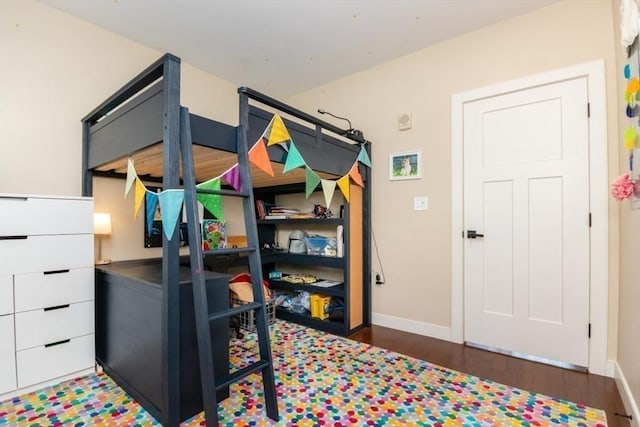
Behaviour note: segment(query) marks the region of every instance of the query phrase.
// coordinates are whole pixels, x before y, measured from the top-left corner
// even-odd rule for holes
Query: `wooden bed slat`
[[[237,162],[237,154],[194,145],[193,148],[194,152],[196,179],[199,183],[220,175]],[[283,175],[284,164],[271,162],[275,177],[270,176],[255,166],[251,165],[252,180],[254,188],[299,183],[305,181],[305,172],[303,168],[298,168]],[[139,176],[161,177],[163,168],[162,161],[162,144],[160,143],[135,153],[131,156],[133,160],[136,171]],[[100,172],[113,172],[125,175],[127,171],[127,158],[121,158],[96,168]],[[324,173],[319,173],[320,177],[326,179],[335,179],[340,177]]]

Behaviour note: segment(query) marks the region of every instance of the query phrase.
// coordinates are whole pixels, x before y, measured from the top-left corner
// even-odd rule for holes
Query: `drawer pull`
[[[46,343],[44,347],[47,348],[63,344],[70,342],[70,339],[67,339],[63,340],[47,344]]]
[[[28,199],[27,197],[19,196],[0,196],[0,199],[7,199],[16,200],[27,201]]]
[[[28,236],[26,235],[10,235],[8,236],[0,236],[0,240],[24,240],[28,238]]]
[[[70,306],[70,304],[65,304],[63,305],[53,306],[44,308],[44,311],[51,311],[60,309],[69,308]]]
[[[61,270],[57,270],[45,271],[43,273],[44,275],[57,274],[66,273],[70,272],[70,269],[59,269]]]

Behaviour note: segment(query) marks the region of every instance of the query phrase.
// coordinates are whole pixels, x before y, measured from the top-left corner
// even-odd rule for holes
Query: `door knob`
[[[484,237],[484,234],[480,234],[478,233],[474,230],[467,230],[467,238],[474,239],[478,237]]]

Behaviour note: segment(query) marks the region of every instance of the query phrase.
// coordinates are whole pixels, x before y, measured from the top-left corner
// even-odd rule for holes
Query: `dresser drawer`
[[[89,198],[62,198],[10,195],[0,194],[0,236],[31,235],[58,234],[72,234],[93,233],[93,200]]]
[[[20,312],[71,303],[94,300],[94,267],[77,269],[67,269],[50,272],[26,273],[14,275],[15,305],[15,311]]]
[[[24,239],[10,240],[0,240],[0,274],[11,274],[52,271],[79,268],[93,267],[93,234],[79,234],[77,235],[42,236],[30,236]]]
[[[16,378],[16,370],[14,336],[14,315],[7,315],[5,316],[0,316],[0,342],[3,342],[0,346],[0,394],[1,394],[17,389]]]
[[[21,350],[49,344],[84,335],[94,333],[94,301],[88,301],[46,309],[42,309],[19,313],[15,314],[16,349]]]
[[[17,364],[17,377],[18,387],[25,387],[75,372],[94,367],[94,334],[75,338],[72,338],[68,341],[47,347],[41,346],[17,352],[16,358]]]
[[[13,276],[12,275],[0,275],[0,316],[11,313],[13,313],[14,309]]]

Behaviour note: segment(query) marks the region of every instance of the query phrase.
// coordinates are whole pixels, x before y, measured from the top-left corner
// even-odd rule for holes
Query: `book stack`
[[[278,206],[274,206],[268,209],[264,219],[285,219],[289,218],[294,215],[302,214],[300,210],[296,208],[282,207]]]

